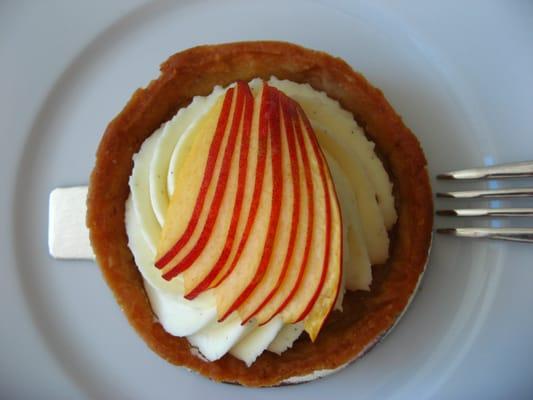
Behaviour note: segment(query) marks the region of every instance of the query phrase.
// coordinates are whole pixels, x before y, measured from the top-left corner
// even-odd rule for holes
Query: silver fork
[[[437,178],[443,180],[478,180],[499,179],[533,177],[533,160],[524,162],[512,163],[479,168],[459,170],[438,175]],[[498,239],[512,241],[533,243],[533,228],[512,227],[504,228],[469,227],[465,228],[438,228],[436,233],[450,234],[462,237]],[[442,198],[465,199],[488,199],[533,197],[533,187],[527,188],[474,190],[443,192],[438,192],[437,197]],[[455,208],[451,209],[440,209],[435,213],[442,216],[471,217],[502,217],[533,216],[533,208]]]

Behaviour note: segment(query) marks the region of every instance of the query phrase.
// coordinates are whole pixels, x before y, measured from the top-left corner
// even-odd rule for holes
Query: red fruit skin
[[[204,205],[208,189],[214,174],[215,167],[226,128],[233,99],[234,92],[234,88],[230,88],[226,92],[220,116],[217,124],[216,131],[211,143],[204,173],[202,182],[199,191],[193,212],[186,228],[181,236],[171,248],[160,258],[154,263],[157,268],[161,269],[174,259],[174,258],[190,239],[199,220],[200,215]]]
[[[238,308],[250,295],[264,277],[273,251],[275,235],[279,221],[281,206],[281,201],[283,190],[282,161],[282,151],[280,122],[279,105],[279,92],[271,88],[268,92],[270,96],[269,124],[272,162],[272,174],[273,184],[271,213],[263,252],[255,275],[242,292],[219,320],[222,321]]]
[[[170,280],[193,265],[196,260],[202,253],[210,238],[218,217],[223,198],[227,187],[227,183],[231,168],[231,161],[234,153],[239,132],[239,128],[244,109],[246,91],[250,92],[246,83],[237,84],[237,95],[235,111],[233,115],[232,123],[229,131],[227,144],[223,156],[220,171],[216,184],[215,193],[212,200],[207,218],[197,241],[187,254],[177,263],[163,275],[163,279]]]
[[[222,252],[209,273],[202,281],[185,296],[187,299],[192,300],[200,294],[211,287],[211,285],[226,263],[230,255],[236,236],[237,224],[241,214],[243,203],[243,196],[248,163],[251,128],[253,113],[254,100],[248,85],[245,83],[247,90],[245,94],[245,105],[243,127],[243,131],[241,143],[241,151],[239,161],[239,168],[238,185],[234,207],[234,211],[228,232],[228,236]]]
[[[289,236],[289,241],[287,251],[281,272],[275,285],[257,308],[247,316],[244,316],[242,324],[246,323],[258,313],[262,310],[265,305],[270,301],[281,285],[285,278],[295,248],[296,236],[299,224],[300,208],[300,183],[299,185],[300,174],[297,156],[297,152],[295,135],[292,118],[290,113],[288,99],[286,95],[274,88],[272,89],[279,92],[280,106],[286,130],[289,154],[293,186],[293,193],[294,195],[291,219],[291,230]]]

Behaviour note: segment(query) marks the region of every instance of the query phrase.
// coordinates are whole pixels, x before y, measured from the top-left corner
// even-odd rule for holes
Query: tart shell
[[[315,371],[335,369],[355,360],[386,334],[406,308],[424,271],[430,246],[433,215],[432,195],[427,172],[425,158],[418,141],[389,104],[382,93],[341,59],[289,43],[260,41],[201,46],[177,53],[162,64],[160,76],[143,89],[138,89],[125,107],[107,127],[96,153],[96,162],[89,184],[87,223],[97,262],[117,301],[130,323],[152,350],[171,363],[194,370],[213,380],[236,383],[248,386],[276,386],[291,378],[311,374]],[[229,354],[214,362],[207,362],[194,355],[186,338],[175,337],[167,333],[154,317],[141,277],[129,248],[125,227],[125,203],[129,193],[128,181],[133,166],[132,157],[140,148],[143,141],[181,108],[187,106],[195,95],[207,96],[215,85],[225,86],[238,80],[248,81],[257,77],[267,80],[272,76],[308,84],[339,101],[343,108],[350,111],[369,139],[376,143],[376,150],[393,180],[398,220],[391,234],[391,254],[387,263],[373,267],[373,281],[370,291],[346,292],[342,312],[332,312],[314,344],[304,334],[281,356],[266,351],[249,367]]]

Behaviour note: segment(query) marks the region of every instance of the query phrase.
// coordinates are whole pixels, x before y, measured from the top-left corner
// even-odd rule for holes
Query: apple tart
[[[391,329],[411,301],[424,271],[431,240],[433,208],[426,161],[418,142],[381,93],[339,58],[284,42],[244,42],[197,47],[173,55],[161,67],[161,75],[144,89],[137,90],[121,113],[109,124],[99,146],[89,187],[87,222],[98,265],[130,323],[153,350],[169,362],[192,369],[216,381],[231,382],[249,386],[269,386],[307,381],[334,372],[364,354]]]

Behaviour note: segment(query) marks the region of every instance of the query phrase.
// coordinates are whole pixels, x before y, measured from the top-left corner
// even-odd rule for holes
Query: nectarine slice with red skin
[[[332,223],[332,242],[330,257],[330,266],[319,296],[313,307],[306,318],[304,324],[304,328],[309,334],[312,341],[315,340],[325,321],[333,309],[339,295],[341,289],[342,261],[343,252],[342,229],[342,219],[340,216],[340,207],[338,197],[333,184],[332,178],[328,183],[329,192],[332,206],[332,220],[335,221],[335,215],[338,215],[338,224]],[[330,177],[332,175],[327,171]]]
[[[252,280],[248,282],[233,303],[223,313],[219,320],[222,321],[238,308],[250,295],[261,281],[266,273],[270,258],[274,249],[274,242],[279,221],[281,208],[281,201],[284,183],[282,177],[282,150],[280,120],[279,99],[279,91],[270,89],[268,90],[271,102],[269,110],[269,118],[268,122],[270,134],[270,141],[272,169],[272,203],[270,213],[270,217],[267,229],[266,239],[261,257]]]
[[[265,276],[254,292],[239,308],[239,313],[242,319],[242,323],[245,324],[259,312],[269,302],[280,287],[285,278],[293,256],[296,239],[296,234],[299,228],[300,206],[300,175],[296,145],[293,128],[293,123],[288,111],[287,97],[276,89],[271,89],[278,92],[280,109],[280,118],[283,122],[282,127],[282,140],[284,143],[283,149],[285,149],[283,153],[285,159],[283,165],[289,171],[284,171],[284,177],[290,173],[290,180],[292,184],[292,190],[286,184],[282,197],[292,197],[290,208],[287,212],[290,212],[289,224],[288,241],[282,225],[284,221],[280,221],[276,235],[276,243],[275,252],[281,252],[280,256],[284,257],[283,262],[279,262],[275,257],[271,257],[270,262],[268,276]],[[283,206],[287,208],[287,202],[283,200]],[[289,168],[286,167],[288,162]]]
[[[296,322],[303,320],[308,314],[315,303],[319,295],[325,280],[329,265],[330,250],[331,244],[330,240],[331,236],[331,200],[328,188],[328,179],[326,176],[325,168],[325,163],[312,128],[306,116],[301,107],[298,107],[298,113],[304,124],[306,133],[308,137],[314,153],[314,157],[319,161],[319,165],[320,177],[325,190],[325,236],[324,240],[325,244],[323,265],[318,286],[310,301],[304,310],[297,319]]]
[[[164,279],[169,280],[191,267],[201,254],[208,243],[216,223],[219,218],[219,212],[227,186],[233,155],[235,151],[238,137],[240,132],[241,119],[243,114],[246,96],[252,96],[249,88],[246,83],[239,82],[237,85],[237,94],[236,105],[234,109],[232,121],[226,146],[223,152],[222,164],[220,170],[213,199],[211,203],[208,215],[198,239],[191,250],[178,262],[162,275]],[[199,272],[197,263],[195,272]],[[213,268],[207,265],[208,271]]]
[[[339,217],[339,224],[332,224],[332,242],[328,271],[320,292],[312,308],[307,315],[304,321],[304,328],[308,333],[312,341],[315,340],[325,321],[334,308],[341,289],[342,263],[342,221]],[[332,183],[328,184],[332,207],[332,214],[337,211],[333,210],[338,208],[338,200]]]
[[[185,148],[180,157],[176,160],[174,182],[174,186],[180,190],[174,190],[167,209],[164,223],[157,248],[159,254],[163,254],[166,250],[171,248],[182,235],[190,221],[200,191],[200,187],[205,175],[205,169],[213,140],[215,135],[226,95],[222,95],[216,100],[215,105],[202,116],[191,129],[188,137],[184,138],[184,144]],[[199,214],[198,221],[189,240],[185,243],[173,260],[162,269],[160,273],[164,274],[175,262],[180,260],[197,242],[210,210],[210,205],[213,201],[217,179],[220,173],[223,157],[218,155],[214,166],[213,177],[205,195],[204,205]],[[228,123],[221,142],[221,148],[225,149],[229,136],[230,123]],[[236,98],[234,94],[230,109],[230,115],[234,114],[236,103]]]
[[[295,104],[296,110],[295,125],[301,153],[307,161],[306,168],[310,173],[313,190],[312,194],[313,202],[313,227],[310,242],[306,243],[308,247],[305,261],[302,265],[304,269],[299,277],[301,280],[296,288],[291,294],[291,299],[284,306],[281,316],[286,323],[293,323],[304,318],[312,307],[316,292],[320,291],[323,283],[322,278],[325,266],[324,260],[329,239],[326,235],[329,217],[327,200],[328,196],[327,184],[321,171],[320,161],[316,156],[312,144],[313,136],[309,135]]]
[[[218,287],[233,271],[243,251],[249,237],[250,232],[256,216],[259,205],[260,196],[262,191],[266,164],[267,160],[268,134],[268,124],[267,111],[269,107],[269,91],[266,84],[261,93],[261,101],[259,110],[253,111],[258,113],[258,147],[254,186],[250,207],[246,219],[246,224],[240,237],[238,243],[235,253],[231,259],[220,271],[210,286],[212,288]]]
[[[250,144],[250,139],[254,102],[250,91],[245,97],[245,104],[243,120],[243,127],[239,160],[239,172],[234,210],[231,217],[231,220],[225,245],[219,257],[206,277],[191,290],[185,297],[190,300],[194,299],[200,294],[211,287],[211,285],[229,259],[237,233],[237,223],[241,217],[241,213],[243,206],[243,200],[248,163]]]
[[[342,271],[342,222],[338,200],[328,166],[310,122],[302,109],[298,104],[298,110],[313,148],[316,157],[320,162],[320,171],[321,177],[326,186],[327,191],[326,204],[327,223],[326,230],[326,246],[324,262],[324,266],[320,280],[320,285],[308,307],[302,314],[298,320],[300,321],[305,319],[304,328],[309,334],[313,342],[334,305],[338,294]]]
[[[307,162],[304,168],[306,172],[313,174],[310,182],[315,184],[314,189],[321,187],[319,191],[311,190],[313,194],[312,198],[318,201],[318,209],[313,208],[312,215],[322,216],[318,211],[323,210],[323,223],[313,226],[313,235],[317,235],[317,231],[324,225],[325,245],[321,254],[315,253],[312,258],[308,255],[300,272],[299,281],[283,305],[293,307],[285,311],[284,322],[291,322],[304,321],[304,327],[314,341],[325,320],[331,311],[337,298],[340,287],[342,256],[341,220],[338,202],[329,170],[312,128],[304,113],[296,103],[289,99],[286,101],[291,104],[295,123],[295,131],[299,140],[299,148],[303,159]],[[282,310],[277,309],[271,316],[278,315]],[[258,323],[265,323],[259,318]],[[315,241],[321,237],[314,236]]]
[[[302,228],[297,234],[306,236],[299,238],[304,241],[304,247],[300,256],[300,260],[294,260],[294,264],[299,266],[297,267],[292,266],[288,271],[278,290],[271,299],[269,303],[264,305],[256,316],[259,324],[264,325],[277,315],[284,311],[288,304],[292,301],[299,289],[306,271],[311,247],[311,243],[315,222],[315,214],[314,183],[311,174],[311,168],[308,154],[306,150],[301,126],[299,122],[295,104],[290,98],[286,98],[286,113],[290,116],[292,124],[295,141],[295,147],[299,156],[298,160],[300,167],[303,172],[303,180],[305,184],[305,190],[301,190],[301,199],[307,203],[307,207],[301,210],[303,214],[299,221],[301,225],[306,222],[305,233]],[[297,316],[292,313],[284,316],[285,322],[290,323],[294,322]],[[295,248],[295,258],[297,255],[298,245]]]
[[[269,89],[266,85],[262,92],[266,93],[264,107],[261,108],[257,127],[259,131],[258,158],[264,158],[261,167],[261,175],[256,176],[253,195],[256,209],[250,211],[236,252],[223,279],[214,290],[216,301],[218,318],[222,319],[226,315],[228,310],[235,302],[253,279],[261,262],[267,240],[268,227],[271,219],[271,212],[274,204],[272,195],[274,191],[273,184],[272,141],[270,140],[269,117],[273,107]],[[258,183],[262,188],[257,192]]]
[[[222,108],[217,125],[216,130],[211,143],[202,181],[191,217],[184,231],[172,247],[156,260],[155,265],[157,268],[161,269],[171,262],[181,249],[188,241],[191,237],[197,225],[206,198],[207,192],[214,174],[216,162],[220,152],[220,149],[228,121],[234,93],[234,88],[231,88],[226,91]]]

